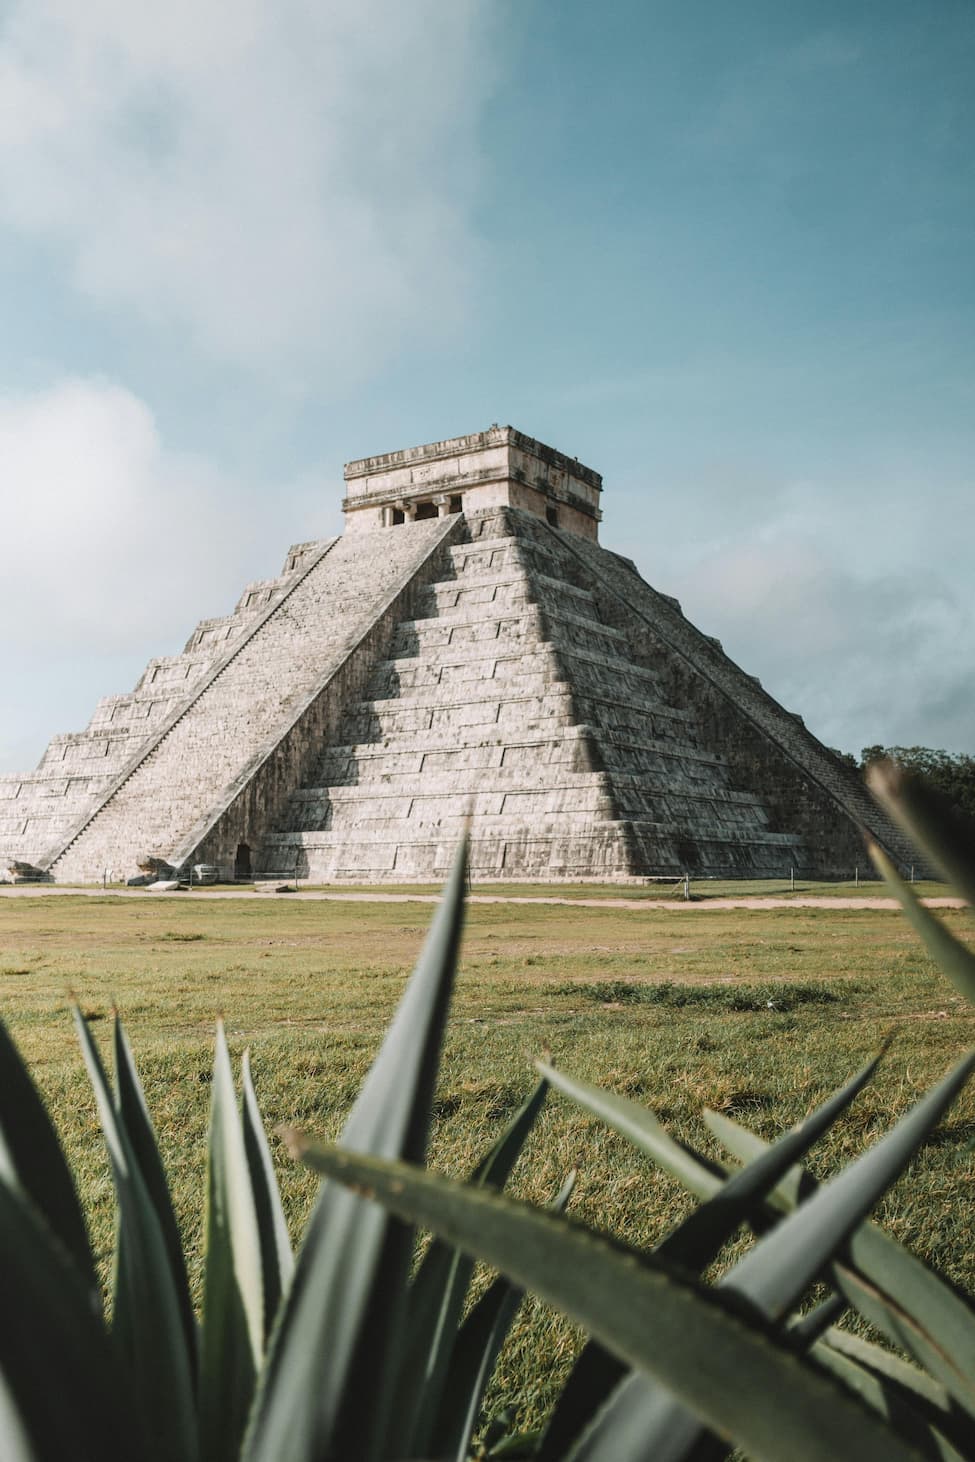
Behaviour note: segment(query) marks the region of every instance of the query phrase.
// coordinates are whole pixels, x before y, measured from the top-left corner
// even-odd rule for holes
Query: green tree
[[[919,746],[906,747],[873,745],[862,749],[860,766],[865,770],[874,763],[886,759],[895,761],[907,770],[924,776],[930,784],[956,806],[975,817],[975,756]]]

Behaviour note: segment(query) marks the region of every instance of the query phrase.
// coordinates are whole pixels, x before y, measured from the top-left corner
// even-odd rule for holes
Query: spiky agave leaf
[[[452,1348],[443,1391],[443,1398],[429,1450],[431,1454],[458,1462],[465,1462],[484,1397],[502,1347],[523,1299],[524,1291],[500,1274],[472,1306],[461,1325]],[[576,1171],[572,1170],[549,1206],[556,1214],[564,1211],[571,1197],[576,1181]]]
[[[846,1252],[834,1260],[830,1277],[853,1307],[941,1382],[958,1402],[975,1417],[975,1311],[970,1298],[949,1284],[871,1221],[863,1223],[851,1234]],[[722,1114],[705,1112],[705,1120],[725,1146],[741,1161],[749,1161],[767,1146],[763,1139]],[[809,1173],[798,1167],[788,1173],[770,1197],[770,1202],[787,1213],[820,1186]]]
[[[825,1376],[807,1365],[760,1319],[656,1256],[641,1256],[568,1220],[491,1192],[464,1187],[411,1166],[314,1143],[294,1131],[285,1138],[299,1159],[478,1255],[585,1327],[630,1366],[653,1374],[708,1425],[742,1445],[752,1457],[775,1462],[861,1462],[918,1462],[919,1455]]]
[[[411,1229],[335,1184],[325,1182],[298,1253],[294,1276],[274,1329],[243,1450],[244,1462],[315,1462],[322,1456],[354,1457],[364,1462],[382,1454],[393,1385],[407,1339],[402,1329],[413,1243]],[[466,866],[466,840],[456,855],[446,889],[414,973],[344,1129],[341,1142],[379,1155],[424,1160],[444,1025],[454,980],[462,921]]]
[[[245,1151],[249,1170],[260,1239],[264,1302],[264,1329],[266,1338],[270,1331],[282,1297],[289,1285],[294,1268],[294,1259],[272,1159],[252,1079],[249,1050],[245,1049],[242,1060],[242,1080],[243,1096],[242,1119]]]
[[[975,905],[975,822],[925,783],[923,779],[906,771],[894,761],[884,761],[872,765],[867,772],[867,784],[876,798],[939,869],[945,877],[969,903]]]
[[[928,952],[957,990],[971,1003],[975,1003],[975,953],[955,938],[945,924],[925,907],[906,883],[901,879],[889,858],[875,842],[868,840],[868,852],[876,868],[896,897],[913,928],[920,937]]]
[[[722,1182],[686,1147],[672,1140],[651,1112],[629,1099],[585,1083],[543,1063],[537,1063],[550,1082],[576,1103],[602,1119],[690,1185],[706,1200],[656,1246],[655,1253],[696,1273],[703,1272],[742,1223],[751,1217],[780,1178],[831,1126],[870,1079],[883,1055],[883,1051],[793,1130],[784,1134],[754,1162]],[[654,1382],[640,1373],[628,1377],[618,1360],[599,1354],[597,1341],[588,1341],[557,1402],[539,1450],[539,1462],[557,1462],[586,1432],[586,1439],[572,1455],[581,1458],[611,1458],[625,1454],[634,1436],[648,1436],[651,1448],[665,1446],[660,1429],[666,1411]],[[665,1423],[674,1436],[692,1435],[694,1429],[686,1416]]]
[[[900,1172],[967,1080],[975,1060],[970,1056],[919,1102],[876,1147],[864,1154],[764,1238],[722,1279],[721,1287],[741,1296],[774,1321],[780,1319]],[[622,1383],[615,1407],[608,1409],[573,1455],[594,1462],[629,1455],[637,1437],[658,1462],[686,1458],[700,1441],[702,1422],[712,1422],[707,1408],[686,1400],[674,1382],[672,1365],[655,1351],[653,1363],[640,1366],[654,1378],[643,1386],[635,1375]],[[306,1161],[334,1172],[335,1152],[303,1148]],[[385,1185],[376,1184],[377,1196],[397,1209],[402,1205],[391,1194],[387,1176]],[[496,1260],[484,1231],[476,1246],[481,1256]],[[724,1432],[749,1446],[749,1436],[724,1422]],[[616,1334],[609,1346],[621,1359],[631,1361]],[[539,1275],[548,1276],[540,1262],[531,1286],[539,1292]],[[575,1307],[567,1311],[583,1323],[588,1323]],[[442,1221],[431,1225],[443,1232]],[[414,1186],[413,1207],[418,1203]]]
[[[391,1408],[397,1418],[395,1448],[404,1456],[425,1456],[446,1387],[446,1377],[474,1267],[470,1257],[435,1237],[430,1243],[409,1288],[405,1324],[412,1342],[404,1351]],[[512,1118],[508,1126],[471,1174],[469,1181],[480,1186],[503,1187],[544,1102],[549,1083],[542,1079]]]
[[[967,1058],[903,1118],[888,1135],[829,1182],[763,1238],[719,1281],[719,1287],[740,1295],[771,1321],[781,1321],[845,1240],[901,1172],[963,1086],[975,1064],[975,1057]],[[656,1383],[636,1376],[627,1379],[573,1454],[573,1462],[609,1462],[626,1454],[638,1436],[655,1462],[685,1462],[702,1442],[700,1421]],[[729,1187],[763,1163],[771,1174],[774,1158],[798,1132],[780,1139],[730,1182]]]
[[[128,1456],[169,1462],[177,1454],[165,1450],[142,1424],[143,1418],[132,1402],[131,1389],[121,1370],[100,1316],[94,1309],[84,1274],[29,1200],[0,1178],[0,1293],[3,1302],[0,1329],[0,1456],[14,1458],[28,1446],[27,1456],[49,1462],[63,1458],[78,1462],[109,1462]]]
[[[100,1310],[101,1301],[87,1229],[71,1171],[45,1106],[2,1019],[0,1022],[0,1178],[26,1195],[71,1256],[88,1289],[93,1307]]]
[[[0,1454],[10,1462],[42,1462],[31,1442],[17,1404],[1,1371],[0,1374]]]
[[[825,1365],[864,1394],[869,1403],[886,1412],[887,1403],[912,1411],[938,1434],[932,1448],[937,1451],[941,1439],[967,1458],[975,1454],[975,1426],[971,1417],[957,1406],[943,1386],[920,1368],[856,1334],[831,1327],[816,1344],[812,1353],[819,1363]],[[864,1385],[863,1372],[871,1379]]]
[[[125,1378],[121,1383],[144,1422],[148,1440],[146,1457],[178,1458],[193,1462],[198,1454],[193,1368],[163,1228],[144,1181],[126,1129],[120,1120],[101,1059],[80,1009],[74,1007],[75,1022],[109,1154],[118,1205],[118,1227],[113,1294],[112,1340]]]
[[[223,1024],[218,1022],[213,1072],[210,1123],[200,1381],[200,1446],[205,1462],[230,1462],[237,1457],[263,1353],[264,1327],[264,1291],[261,1267],[261,1246],[253,1190]]]
[[[171,1269],[182,1321],[191,1371],[195,1382],[197,1355],[196,1320],[193,1311],[184,1254],[169,1187],[144,1092],[121,1019],[117,1013],[114,1020],[113,1043],[115,1071],[115,1104],[117,1117],[127,1136],[131,1150],[159,1223]]]

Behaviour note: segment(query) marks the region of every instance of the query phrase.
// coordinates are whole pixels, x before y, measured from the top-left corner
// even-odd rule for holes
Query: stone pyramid
[[[231,616],[200,623],[180,655],[151,662],[132,693],[101,700],[86,732],[54,737],[35,772],[0,778],[0,859],[33,865],[58,883],[132,875],[149,854],[177,866],[214,863],[225,876],[297,876],[315,882],[440,881],[466,818],[471,817],[473,876],[482,879],[553,881],[696,877],[848,876],[863,854],[859,825],[867,826],[901,864],[913,855],[866,795],[858,778],[684,616],[675,600],[650,588],[630,561],[598,546],[599,474],[507,426],[484,432],[348,464],[344,536],[291,548],[281,577],[248,586]]]

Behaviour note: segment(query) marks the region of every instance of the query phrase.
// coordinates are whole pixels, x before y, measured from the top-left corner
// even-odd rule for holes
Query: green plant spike
[[[927,1456],[947,1462],[965,1462],[965,1454],[959,1451],[939,1427],[936,1420],[917,1394],[899,1386],[891,1377],[874,1371],[860,1364],[851,1357],[825,1344],[817,1344],[811,1352],[817,1363],[832,1374],[882,1416],[898,1435],[909,1441]]]
[[[146,1458],[195,1462],[198,1452],[193,1372],[180,1307],[162,1227],[147,1190],[124,1126],[120,1123],[98,1050],[79,1007],[74,1007],[74,1019],[109,1154],[118,1205],[118,1227],[115,1263],[112,1338],[120,1364],[120,1387],[132,1395],[134,1407],[143,1419],[148,1439]]]
[[[721,1283],[759,1306],[772,1319],[780,1320],[905,1168],[962,1089],[975,1066],[975,1054],[966,1056],[941,1082],[924,1096],[876,1145],[826,1183],[773,1230],[758,1241]],[[781,1146],[782,1139],[771,1148],[769,1156]]]
[[[659,1386],[637,1371],[627,1376],[588,1426],[579,1426],[559,1451],[549,1450],[545,1455],[559,1459],[570,1458],[575,1462],[651,1455],[654,1459],[672,1454],[698,1462],[708,1462],[725,1457],[731,1448],[712,1433],[703,1432],[697,1419],[683,1408],[677,1408]],[[836,1314],[834,1297],[788,1326],[790,1336],[799,1341],[799,1349],[805,1351]]]
[[[41,1462],[30,1441],[17,1405],[1,1373],[0,1374],[0,1454],[9,1462]]]
[[[470,1309],[456,1336],[443,1392],[443,1402],[429,1451],[430,1455],[465,1462],[486,1391],[500,1352],[523,1299],[524,1291],[498,1275]],[[577,1174],[573,1169],[549,1206],[556,1213],[564,1212],[574,1189]]]
[[[975,1313],[970,1300],[872,1222],[866,1222],[853,1232],[845,1256],[833,1264],[831,1278],[854,1308],[942,1383],[957,1402],[975,1417]],[[705,1112],[705,1119],[718,1138],[741,1161],[749,1161],[767,1145],[760,1137],[721,1114]],[[816,1192],[817,1181],[801,1169],[795,1169],[784,1178],[769,1200],[785,1212],[795,1207],[799,1195]]]
[[[707,1200],[656,1246],[656,1254],[700,1274],[796,1160],[822,1136],[872,1077],[883,1051],[793,1130],[786,1133],[755,1162],[715,1187],[713,1175],[685,1148],[673,1142],[653,1116],[636,1103],[570,1077],[544,1064],[540,1068],[554,1086],[593,1114],[601,1117],[696,1189]],[[653,1383],[643,1376],[626,1377],[618,1362],[595,1355],[596,1342],[590,1340],[585,1347],[554,1410],[539,1453],[539,1462],[558,1462],[585,1435],[579,1458],[624,1456],[629,1437],[648,1434],[654,1425],[660,1425],[660,1404]],[[667,1424],[676,1451],[695,1434],[697,1423],[689,1424],[687,1417]],[[665,1445],[661,1435],[653,1445]]]
[[[543,1061],[535,1061],[536,1070],[555,1088],[629,1140],[637,1148],[652,1158],[700,1199],[709,1199],[719,1193],[727,1178],[726,1172],[719,1166],[671,1136],[651,1111],[632,1100],[582,1081]]]
[[[919,1412],[957,1449],[966,1457],[975,1456],[975,1426],[972,1419],[954,1400],[942,1385],[919,1367],[857,1334],[831,1326],[817,1344],[814,1353],[819,1358],[824,1349],[840,1354],[875,1376],[880,1383],[893,1385],[912,1407]]]
[[[200,1358],[200,1448],[205,1462],[230,1462],[237,1458],[263,1352],[264,1328],[264,1291],[261,1264],[261,1246],[255,1204],[229,1055],[222,1023],[218,1021],[213,1071],[209,1140],[203,1310]]]
[[[458,1185],[411,1166],[317,1144],[295,1132],[284,1133],[290,1148],[300,1159],[484,1259],[584,1327],[630,1366],[653,1375],[711,1428],[736,1441],[756,1460],[801,1462],[917,1462],[919,1455],[830,1379],[784,1348],[773,1329],[681,1271],[651,1256],[641,1256],[566,1219],[495,1194]]]
[[[723,1245],[756,1208],[758,1201],[776,1186],[781,1177],[825,1134],[873,1076],[884,1054],[883,1050],[849,1081],[790,1131],[783,1134],[762,1154],[725,1182],[712,1199],[697,1209],[670,1235],[663,1240],[657,1251],[700,1272],[715,1258]]]
[[[910,888],[900,877],[890,860],[877,844],[871,841],[867,843],[869,854],[875,866],[899,902],[910,923],[923,942],[928,953],[959,992],[971,1003],[975,1004],[975,954],[957,939],[942,921],[935,916],[923,905]]]
[[[2,1019],[0,1023],[0,1178],[24,1192],[71,1256],[87,1286],[94,1306],[100,1309],[101,1299],[87,1230],[71,1171],[45,1106]]]
[[[274,1168],[252,1079],[249,1050],[245,1049],[242,1060],[242,1083],[243,1095],[242,1118],[244,1144],[260,1239],[264,1305],[264,1335],[266,1341],[283,1295],[289,1286],[294,1267],[294,1259]]]
[[[718,1284],[756,1305],[771,1321],[782,1320],[799,1297],[904,1168],[965,1083],[975,1064],[975,1057],[968,1057],[918,1104],[879,1143],[826,1184],[758,1242]],[[628,1455],[635,1438],[642,1437],[655,1462],[683,1462],[694,1451],[700,1423],[657,1387],[640,1377],[629,1377],[571,1456],[572,1462],[611,1462],[611,1458]],[[796,1155],[785,1146],[793,1133],[773,1144],[730,1181],[729,1188],[764,1162],[768,1171],[774,1154]]]
[[[392,1390],[409,1338],[402,1329],[413,1243],[411,1230],[337,1185],[324,1183],[297,1258],[294,1276],[272,1336],[243,1450],[244,1462],[313,1462],[330,1455],[369,1462],[383,1452]],[[444,1027],[454,980],[463,918],[467,840],[459,848],[439,907],[413,975],[342,1134],[342,1142],[382,1156],[424,1160]]]
[[[73,1462],[113,1462],[119,1458],[174,1459],[176,1454],[154,1449],[142,1425],[100,1315],[92,1305],[90,1291],[83,1273],[28,1199],[0,1179],[0,1288],[4,1317],[0,1329],[0,1456],[6,1461],[24,1453],[33,1460],[69,1459]]]
[[[537,1462],[562,1462],[586,1431],[596,1416],[628,1376],[634,1374],[626,1365],[596,1340],[587,1339],[571,1370],[567,1381],[557,1397],[537,1449]]]
[[[872,793],[919,847],[941,870],[945,878],[969,904],[975,906],[975,822],[928,787],[922,779],[907,773],[894,762],[876,763],[867,770],[867,782]]]
[[[197,1363],[197,1327],[190,1296],[188,1279],[180,1235],[173,1208],[170,1191],[141,1082],[121,1020],[116,1013],[114,1022],[113,1043],[115,1074],[115,1104],[117,1117],[126,1134],[161,1229],[172,1272],[174,1288],[178,1299],[192,1376],[195,1382]]]
[[[405,1350],[392,1405],[392,1412],[397,1418],[396,1445],[404,1456],[425,1456],[444,1391],[445,1381],[474,1267],[472,1259],[437,1239],[431,1240],[409,1289],[405,1325],[412,1342]],[[543,1105],[549,1084],[543,1079],[538,1083],[495,1144],[475,1168],[468,1182],[499,1188],[504,1186]]]

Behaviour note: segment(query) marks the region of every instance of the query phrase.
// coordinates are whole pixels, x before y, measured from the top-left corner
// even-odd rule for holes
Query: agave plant
[[[247,1055],[243,1059],[240,1109],[224,1032],[218,1026],[211,1099],[202,1318],[194,1316],[181,1240],[147,1105],[121,1020],[114,1026],[114,1084],[110,1083],[86,1022],[76,1009],[75,1019],[111,1162],[118,1207],[109,1321],[106,1317],[87,1231],[71,1174],[48,1115],[7,1031],[0,1025],[0,1451],[3,1462],[101,1462],[121,1458],[152,1462],[296,1462],[424,1456],[465,1457],[487,1382],[519,1298],[510,1285],[499,1280],[464,1317],[473,1264],[449,1245],[435,1240],[412,1275],[414,1244],[411,1228],[336,1184],[323,1184],[296,1256],[292,1252]],[[462,849],[418,964],[344,1130],[342,1142],[382,1158],[423,1163],[462,920],[465,867]],[[544,1100],[544,1077],[470,1178],[475,1189],[503,1185]],[[567,1202],[571,1180],[554,1202]]]
[[[412,1165],[317,1143],[297,1131],[284,1134],[293,1152],[307,1164],[497,1267],[514,1284],[528,1288],[584,1327],[590,1336],[532,1455],[541,1462],[703,1462],[742,1446],[750,1457],[806,1462],[975,1457],[975,1307],[960,1293],[870,1222],[867,1215],[908,1164],[964,1085],[975,1064],[970,1053],[880,1141],[822,1186],[803,1170],[800,1161],[871,1078],[875,1060],[803,1122],[772,1145],[718,1113],[704,1115],[731,1158],[721,1165],[669,1136],[651,1112],[628,1099],[589,1085],[540,1062],[540,1076],[671,1172],[701,1205],[650,1253],[591,1231],[570,1219],[438,1177]],[[888,767],[874,771],[874,790],[964,897],[975,903],[975,829],[947,812],[923,787]],[[878,849],[872,855],[935,959],[969,999],[975,994],[975,957],[914,896]],[[700,1278],[743,1224],[754,1231],[755,1243],[711,1285]],[[875,1328],[893,1350],[836,1325],[848,1308]],[[828,1284],[830,1297],[810,1310],[804,1304],[816,1282]]]
[[[239,1112],[226,1041],[218,1029],[212,1093],[202,1321],[193,1315],[179,1235],[146,1103],[121,1022],[115,1023],[113,1087],[81,1014],[75,1014],[114,1173],[119,1213],[110,1323],[106,1321],[81,1208],[50,1122],[8,1035],[0,1031],[0,1456],[19,1462],[126,1457],[257,1462],[381,1462],[391,1458],[465,1462],[487,1381],[523,1290],[528,1287],[583,1325],[590,1336],[541,1438],[506,1438],[494,1455],[533,1456],[541,1462],[702,1462],[742,1445],[754,1457],[816,1462],[837,1459],[975,1458],[975,1315],[971,1303],[867,1220],[870,1210],[908,1163],[967,1080],[975,1058],[967,1057],[876,1145],[829,1182],[817,1187],[800,1162],[870,1080],[880,1055],[795,1129],[771,1145],[717,1113],[706,1118],[731,1158],[721,1165],[671,1137],[646,1109],[540,1062],[538,1087],[466,1184],[447,1182],[422,1168],[462,918],[464,859],[461,851],[417,969],[337,1146],[318,1145],[296,1131],[283,1134],[294,1152],[326,1177],[296,1257],[292,1255],[247,1057]],[[590,1231],[564,1216],[571,1178],[547,1211],[512,1202],[499,1193],[550,1086],[607,1123],[682,1181],[701,1205],[649,1254]],[[879,790],[962,892],[975,893],[975,836],[890,772]],[[931,951],[965,993],[975,991],[975,958],[924,908],[877,853],[875,857]],[[702,1279],[743,1224],[753,1229],[756,1243],[713,1284]],[[493,1263],[500,1275],[464,1314],[474,1255]],[[846,1308],[860,1313],[901,1355],[836,1325]],[[413,1222],[437,1234],[412,1275]],[[830,1287],[826,1301],[803,1308],[815,1281]]]

